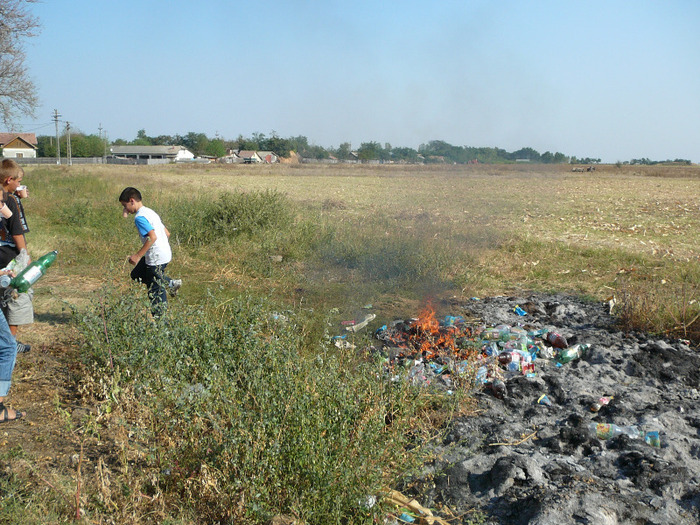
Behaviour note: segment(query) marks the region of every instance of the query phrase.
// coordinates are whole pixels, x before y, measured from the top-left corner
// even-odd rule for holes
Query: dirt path
[[[22,458],[19,462],[11,461],[10,469],[26,468],[32,472],[37,483],[64,493],[66,489],[65,480],[75,477],[77,463],[76,458],[80,457],[81,443],[84,439],[81,426],[86,415],[94,412],[94,407],[84,406],[77,391],[77,381],[80,362],[74,333],[71,324],[71,312],[64,302],[53,293],[61,283],[58,276],[46,276],[35,290],[35,323],[19,329],[18,339],[32,347],[30,352],[18,355],[9,397],[5,401],[10,406],[27,412],[27,417],[22,421],[0,425],[0,452],[7,458]]]

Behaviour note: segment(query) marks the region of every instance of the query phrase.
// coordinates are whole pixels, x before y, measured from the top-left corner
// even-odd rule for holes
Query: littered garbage
[[[661,448],[660,436],[658,431],[649,431],[645,433],[644,438],[645,442],[651,446],[657,448]]]
[[[522,316],[526,316],[527,314],[527,312],[518,305],[515,306],[514,311],[517,315]]]
[[[639,439],[643,437],[642,431],[637,426],[619,426],[615,424],[599,423],[591,422],[588,426],[590,433],[599,439],[604,440],[610,439],[624,434],[628,437],[634,439]]]
[[[606,440],[624,435],[631,439],[639,439],[643,440],[649,445],[657,448],[661,446],[659,432],[657,431],[643,431],[638,427],[633,425],[625,426],[619,426],[615,424],[598,423],[592,422],[587,426],[592,435],[602,440]]]
[[[412,385],[421,386],[427,386],[431,383],[431,379],[429,369],[426,369],[425,364],[419,360],[412,366],[408,374],[408,379]]]
[[[577,344],[573,346],[562,350],[561,350],[557,356],[556,359],[558,363],[564,364],[580,358],[588,351],[591,345],[589,344]]]
[[[598,399],[599,400],[591,404],[590,409],[593,412],[597,412],[603,407],[609,404],[612,399],[614,399],[614,396],[611,396],[607,397],[602,397]]]
[[[537,400],[537,404],[546,406],[551,407],[552,403],[546,394],[542,394]]]
[[[415,516],[419,518],[419,522],[434,525],[449,525],[449,522],[438,516],[433,515],[432,511],[418,503],[415,499],[409,498],[399,492],[391,489],[384,499],[385,502],[392,505],[400,511],[399,519],[403,519],[400,516],[405,514],[408,518]]]
[[[334,345],[338,348],[342,350],[351,350],[356,348],[356,345],[353,344],[346,340],[342,339],[336,339],[334,343]]]
[[[461,316],[454,316],[449,315],[445,316],[441,323],[444,326],[454,326],[455,324],[464,323],[465,319]]]
[[[363,321],[359,323],[350,326],[346,326],[346,330],[352,332],[356,332],[366,327],[368,324],[370,322],[376,318],[376,314],[369,314],[365,316]]]
[[[546,341],[552,346],[556,348],[563,349],[568,348],[568,343],[565,337],[558,333],[553,331],[551,331],[546,334]]]
[[[502,399],[507,396],[507,389],[505,383],[501,380],[496,379],[486,385],[491,391],[494,396],[499,399]]]

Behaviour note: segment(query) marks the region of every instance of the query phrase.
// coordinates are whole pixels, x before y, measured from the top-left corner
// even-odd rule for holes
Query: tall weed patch
[[[371,523],[378,508],[367,509],[360,502],[379,494],[410,467],[406,448],[412,411],[416,405],[413,393],[405,383],[386,381],[378,364],[345,354],[323,340],[317,341],[312,351],[303,344],[304,318],[275,318],[266,302],[243,298],[227,304],[228,319],[215,321],[205,310],[171,311],[167,322],[152,326],[143,304],[137,308],[118,297],[106,296],[79,319],[86,359],[114,381],[112,391],[122,406],[131,401],[119,398],[130,391],[143,407],[141,427],[153,453],[150,468],[160,472],[157,489],[180,505],[184,505],[202,522],[263,522],[280,513],[295,515],[310,523]]]
[[[289,203],[284,194],[271,190],[261,192],[237,193],[222,193],[215,201],[203,196],[175,201],[168,211],[168,218],[172,231],[177,233],[179,241],[189,246],[196,247],[210,244],[216,241],[230,241],[242,235],[254,235],[277,228],[286,228],[291,224],[293,217]]]
[[[690,340],[696,344],[700,341],[700,288],[697,277],[693,280],[652,287],[645,283],[631,280],[624,281],[620,287],[614,311],[625,329],[645,331],[665,336],[677,337]]]

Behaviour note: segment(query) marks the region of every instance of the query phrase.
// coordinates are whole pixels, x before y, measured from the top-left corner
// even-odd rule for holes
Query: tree
[[[350,159],[351,155],[351,143],[347,142],[343,142],[345,143],[341,143],[337,150],[335,152],[337,158],[341,160],[346,160]]]
[[[357,152],[359,159],[363,161],[370,160],[377,160],[381,158],[383,151],[381,145],[377,142],[373,141],[366,143],[361,143],[360,147],[358,148]]]
[[[182,143],[186,148],[197,156],[199,155],[206,154],[207,147],[209,143],[209,139],[207,137],[204,133],[189,132],[183,137],[181,137]]]
[[[132,145],[147,146],[153,145],[151,138],[146,135],[145,128],[137,131],[137,138],[133,141]]]
[[[18,117],[26,114],[33,117],[38,101],[35,85],[28,76],[25,64],[25,57],[23,41],[28,38],[34,37],[38,32],[39,24],[38,19],[29,12],[27,5],[31,0],[0,0],[0,115],[5,126],[9,128]]]
[[[226,156],[226,148],[224,144],[223,140],[216,138],[217,139],[210,140],[206,146],[204,152],[206,155],[218,158]]]

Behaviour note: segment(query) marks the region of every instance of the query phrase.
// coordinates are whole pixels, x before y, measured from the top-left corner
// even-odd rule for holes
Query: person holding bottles
[[[0,268],[6,268],[10,262],[18,256],[23,248],[28,251],[25,234],[29,231],[20,195],[26,196],[26,188],[20,189],[24,174],[24,170],[13,159],[3,159],[0,165],[0,182],[3,191],[2,200],[10,212],[2,215],[0,227]],[[2,309],[12,335],[16,337],[19,326],[34,323],[33,298],[33,292],[31,288],[23,293],[15,294],[2,305]],[[30,345],[17,342],[17,349],[19,353],[27,352],[31,349]]]

